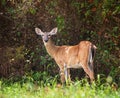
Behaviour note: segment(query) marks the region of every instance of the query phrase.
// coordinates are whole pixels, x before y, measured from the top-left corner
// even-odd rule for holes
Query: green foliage
[[[56,17],[55,23],[56,21],[59,32],[65,28],[65,22],[64,17],[63,17],[59,15]]]
[[[99,82],[90,84],[85,80],[84,79],[81,81],[77,81],[69,85],[63,86],[59,84],[56,83],[58,82],[54,82],[54,77],[49,83],[53,83],[52,85],[48,85],[48,83],[46,82],[43,84],[46,84],[47,83],[47,85],[43,86],[33,82],[29,81],[26,82],[21,85],[20,83],[15,83],[9,86],[2,83],[4,82],[2,80],[1,82],[0,97],[3,98],[16,98],[14,97],[21,98],[21,97],[24,98],[28,97],[33,98],[64,98],[84,98],[95,98],[95,97],[99,98],[103,98],[107,97],[112,98],[119,98],[120,96],[120,89],[118,89],[112,86],[111,84],[107,83],[102,84]]]
[[[50,13],[48,14],[55,15],[56,14],[55,11],[54,7],[55,9],[56,5],[57,7],[58,1],[54,0],[52,1],[50,1],[48,5],[47,5],[45,9]]]
[[[3,6],[5,6],[6,2],[6,0],[1,0],[2,7]]]
[[[34,14],[32,15],[36,14],[36,9],[34,8],[30,8],[29,10],[31,14]]]

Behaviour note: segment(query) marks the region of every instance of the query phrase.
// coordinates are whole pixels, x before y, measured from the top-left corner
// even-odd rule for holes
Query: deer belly
[[[67,68],[81,68],[82,66],[81,62],[79,61],[80,60],[74,57],[73,57],[69,59],[66,65],[67,65]]]
[[[82,64],[81,63],[78,63],[74,64],[69,64],[68,63],[67,68],[81,68],[82,66]]]

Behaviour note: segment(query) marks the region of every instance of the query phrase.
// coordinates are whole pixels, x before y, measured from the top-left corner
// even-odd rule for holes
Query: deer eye
[[[50,37],[50,34],[48,34],[48,37]]]

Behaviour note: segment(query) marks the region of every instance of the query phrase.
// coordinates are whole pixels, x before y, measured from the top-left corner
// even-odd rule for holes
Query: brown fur
[[[92,43],[88,41],[81,41],[78,45],[72,46],[65,46],[67,45],[61,46],[55,46],[50,39],[45,45],[45,46],[47,50],[47,51],[51,57],[53,57],[56,62],[58,65],[63,76],[61,76],[61,81],[63,82],[66,80],[62,77],[66,77],[64,75],[64,64],[66,64],[67,68],[81,68],[81,66],[88,75],[89,75],[91,80],[95,79],[94,78],[94,72],[90,70],[89,71],[88,62],[89,48],[91,47]]]

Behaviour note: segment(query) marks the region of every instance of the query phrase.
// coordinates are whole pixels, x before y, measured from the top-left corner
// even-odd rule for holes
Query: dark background
[[[114,82],[118,84],[120,83],[120,0],[57,0],[13,0],[7,1],[9,0],[1,0],[0,3],[0,78],[10,79],[13,81],[19,81],[22,77],[26,76],[30,76],[37,77],[36,81],[37,80],[43,80],[43,78],[48,78],[48,76],[54,76],[59,74],[59,69],[55,62],[51,58],[47,53],[43,44],[41,37],[37,36],[34,29],[37,27],[41,28],[41,30],[45,31],[49,31],[55,27],[58,27],[58,34],[53,39],[56,45],[64,45],[62,44],[73,45],[77,44],[83,40],[88,40],[97,46],[97,50],[95,59],[94,63],[96,76],[96,78],[98,73],[103,77],[111,76]],[[78,78],[80,79],[85,76],[84,70],[72,69],[71,72],[73,79]]]

